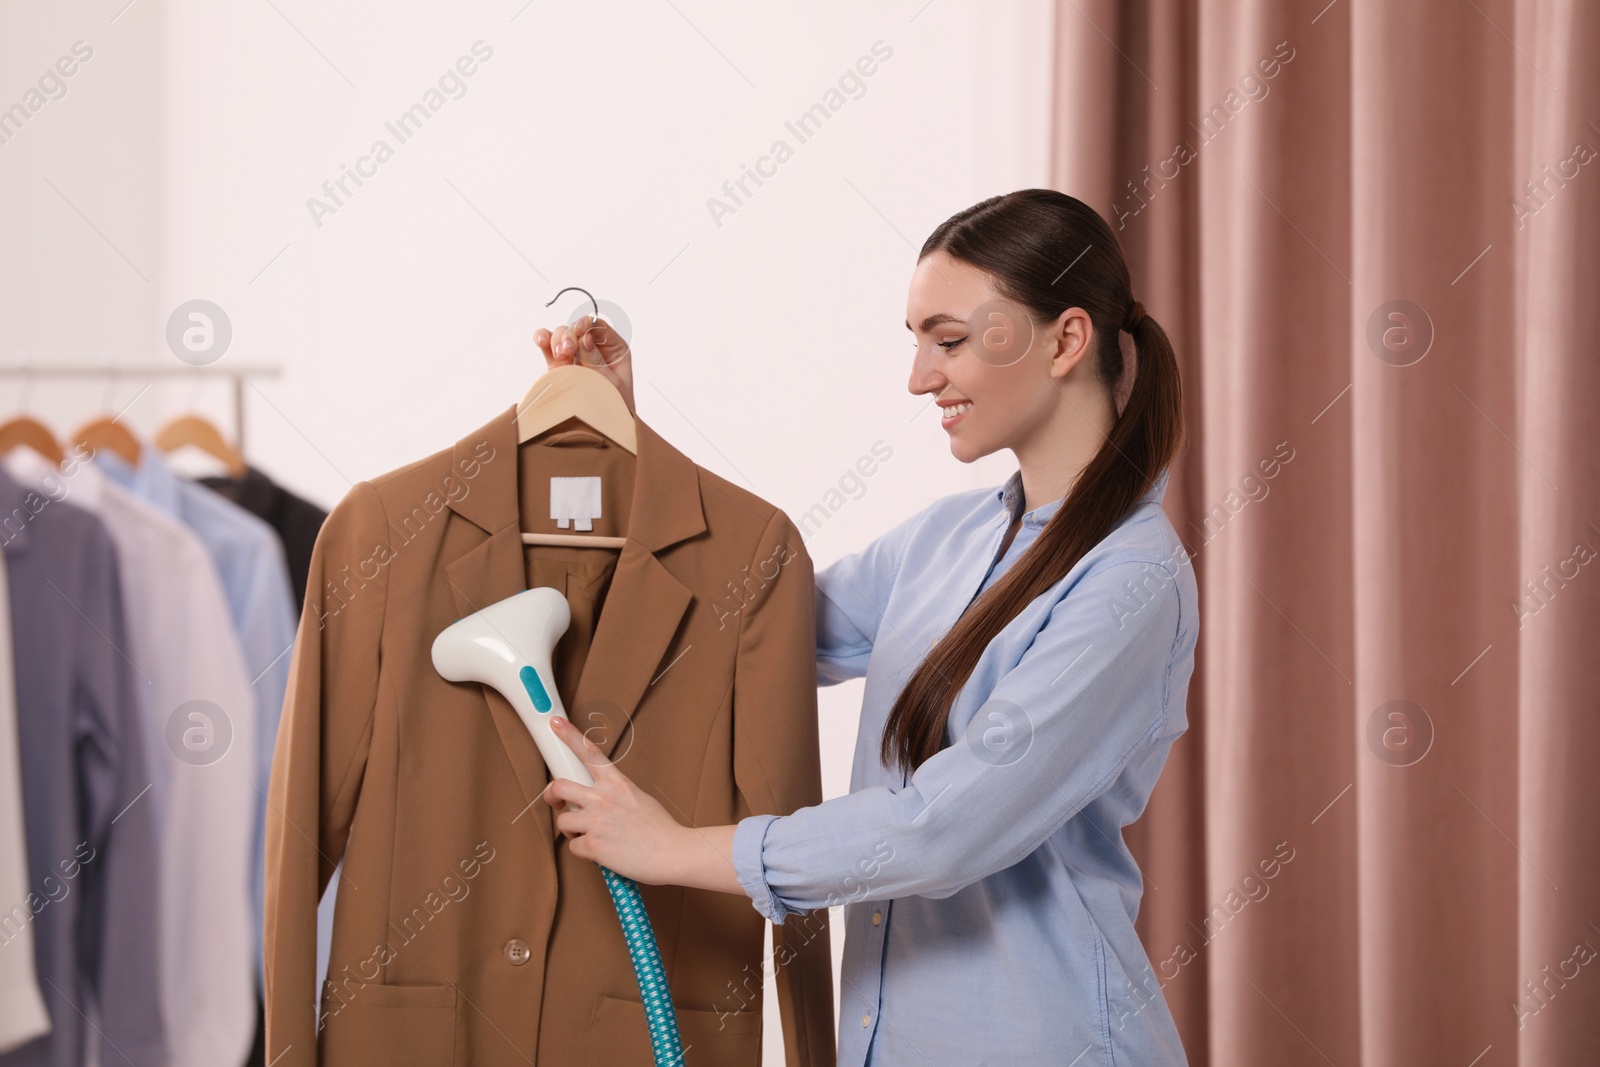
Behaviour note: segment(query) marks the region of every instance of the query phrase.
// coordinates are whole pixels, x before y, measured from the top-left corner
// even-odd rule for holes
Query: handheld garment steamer
[[[529,731],[553,778],[568,778],[592,787],[594,780],[581,758],[556,736],[550,724],[551,715],[566,715],[551,669],[552,651],[570,623],[570,609],[563,594],[551,587],[534,587],[499,601],[448,626],[433,642],[431,654],[435,669],[447,680],[491,685],[509,701]],[[636,883],[600,865],[600,870],[620,919],[645,1010],[655,1061],[658,1067],[683,1067],[683,1053],[669,989],[651,925]]]

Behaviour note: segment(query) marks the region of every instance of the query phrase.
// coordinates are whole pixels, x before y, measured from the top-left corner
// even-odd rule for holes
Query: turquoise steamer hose
[[[620,921],[643,1004],[656,1067],[683,1067],[683,1051],[670,991],[649,917],[636,882],[602,865],[598,865]],[[526,663],[520,668],[519,677],[536,709],[547,714],[554,706],[535,669]]]

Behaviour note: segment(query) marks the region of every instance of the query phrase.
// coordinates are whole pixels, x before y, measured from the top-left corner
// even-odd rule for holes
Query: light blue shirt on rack
[[[153,446],[143,447],[137,467],[131,467],[106,449],[96,453],[95,463],[114,481],[191,528],[208,550],[220,577],[258,703],[258,760],[251,858],[252,940],[258,978],[264,978],[262,950],[264,928],[264,823],[267,789],[279,721],[289,679],[289,668],[299,615],[281,541],[268,523],[212,490],[176,473]]]
[[[1014,565],[1062,503],[1059,499],[1028,511],[1003,558],[998,547],[1023,502],[1019,471],[1001,487],[961,492],[939,499],[866,547],[817,573],[818,673],[822,685],[865,676],[864,698],[849,794],[784,816],[758,815],[740,820],[733,841],[734,868],[759,913],[779,923],[791,912],[843,905],[845,923],[838,1054],[839,1067],[976,1064],[1096,1067],[1187,1063],[1161,984],[1134,930],[1143,881],[1121,832],[1142,813],[1173,741],[1187,728],[1186,699],[1198,629],[1197,589],[1187,552],[1160,506],[1169,474],[1167,470],[1110,533],[990,642],[949,712],[947,746],[909,775],[880,765],[878,747],[889,711],[909,675],[976,596]]]

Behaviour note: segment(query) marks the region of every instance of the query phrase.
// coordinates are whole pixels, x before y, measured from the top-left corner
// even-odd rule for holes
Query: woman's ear
[[[1088,312],[1079,307],[1070,307],[1062,312],[1046,330],[1046,335],[1053,344],[1049,372],[1053,378],[1063,378],[1091,354],[1094,338],[1094,328]]]

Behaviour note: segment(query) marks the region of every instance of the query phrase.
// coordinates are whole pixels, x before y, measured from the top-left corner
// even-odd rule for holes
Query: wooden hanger
[[[632,454],[637,454],[637,439],[634,418],[617,388],[596,369],[578,364],[552,368],[534,382],[519,405],[517,413],[517,441],[523,443],[572,418],[578,419]],[[626,543],[626,537],[598,535],[534,533],[522,532],[523,544],[622,548]],[[590,294],[577,287],[567,287],[556,294],[547,306],[569,289],[584,292],[594,306],[596,322],[599,316],[598,304]]]
[[[0,425],[0,455],[8,453],[18,446],[27,446],[59,467],[65,459],[65,450],[49,428],[38,420],[25,414],[19,414]]]
[[[93,451],[104,449],[116,454],[131,467],[137,467],[142,450],[141,442],[122,424],[110,416],[102,416],[80,426],[71,436],[72,441],[88,446]]]
[[[198,415],[188,414],[171,419],[154,435],[153,444],[164,453],[172,453],[186,446],[193,446],[224,463],[230,476],[236,479],[245,475],[247,464],[242,454],[230,444],[215,424]]]

